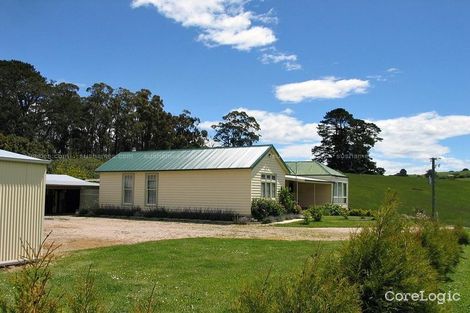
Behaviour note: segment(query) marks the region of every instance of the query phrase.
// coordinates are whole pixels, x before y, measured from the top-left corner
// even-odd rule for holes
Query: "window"
[[[123,177],[123,204],[133,204],[133,199],[134,179],[134,175],[132,174],[125,174]]]
[[[277,193],[275,192],[277,191],[276,184],[276,175],[268,174],[262,174],[261,177],[261,197],[264,198],[276,198]]]
[[[148,174],[146,177],[146,204],[149,205],[156,205],[157,203],[157,175],[155,174]]]
[[[341,182],[335,182],[333,186],[333,202],[336,203],[343,204],[347,203],[347,183]]]

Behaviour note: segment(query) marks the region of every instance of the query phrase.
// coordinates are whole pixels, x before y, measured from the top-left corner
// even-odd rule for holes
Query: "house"
[[[90,182],[79,179],[68,175],[46,174],[46,196],[45,215],[74,214],[80,209],[87,209],[92,207],[98,205],[99,185],[98,183]]]
[[[5,266],[19,262],[25,254],[23,245],[29,245],[36,250],[39,248],[43,238],[43,225],[45,194],[45,178],[48,161],[35,158],[3,150],[0,150],[0,266]]]
[[[293,175],[306,178],[322,180],[328,183],[333,187],[331,195],[331,203],[339,204],[347,208],[348,206],[348,176],[321,163],[316,161],[295,161],[286,163],[290,171]],[[298,189],[296,184],[291,183],[289,186],[295,196],[297,193],[297,189],[300,195],[299,200],[299,205],[304,206],[311,202],[307,200],[309,196],[304,193],[310,192],[300,185]],[[315,197],[315,193],[309,195],[310,198]]]
[[[173,150],[126,152],[120,153],[97,169],[100,175],[99,206],[154,208],[161,207],[169,209],[204,209],[225,210],[242,215],[250,215],[252,198],[277,198],[281,187],[296,185],[299,191],[297,195],[299,202],[305,205],[329,203],[333,200],[333,183],[328,177],[320,178],[296,175],[292,172],[272,145],[262,145],[258,146],[229,148],[225,147]]]

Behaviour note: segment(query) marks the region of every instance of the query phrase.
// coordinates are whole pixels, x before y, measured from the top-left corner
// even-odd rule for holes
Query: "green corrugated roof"
[[[316,161],[295,161],[291,162],[285,162],[292,174],[299,176],[328,176],[347,177],[346,175],[327,166],[323,164]]]
[[[241,147],[227,148],[223,147],[192,149],[170,150],[124,152],[120,153],[99,167],[96,171],[101,172],[145,171],[193,170],[220,169],[233,169],[250,168],[254,167],[257,163],[270,149],[274,150],[281,163],[285,165],[284,161],[280,158],[277,152],[272,145],[265,145],[261,146]]]

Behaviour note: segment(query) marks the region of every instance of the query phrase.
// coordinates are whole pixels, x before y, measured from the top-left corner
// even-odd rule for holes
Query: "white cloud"
[[[457,136],[470,135],[470,116],[460,115],[455,115],[441,116],[435,112],[426,112],[414,116],[374,121],[382,130],[381,136],[384,140],[376,145],[376,150],[382,154],[391,157],[421,159],[426,159],[435,156],[443,156],[450,152],[448,147],[439,143],[440,141]]]
[[[276,42],[276,37],[272,29],[265,26],[253,25],[253,22],[260,22],[264,23],[276,21],[272,16],[271,11],[266,14],[256,15],[254,12],[245,10],[246,0],[138,0],[132,0],[132,8],[153,5],[160,13],[166,17],[172,19],[185,27],[196,27],[201,31],[197,39],[210,46],[227,45],[239,50],[249,50],[253,48],[266,46]]]
[[[318,144],[319,143],[306,143],[302,144],[295,144],[282,146],[282,147],[278,149],[279,152],[281,156],[284,160],[300,160],[298,161],[306,160],[310,160],[312,159],[312,155],[311,151],[314,146]]]
[[[272,112],[261,110],[255,110],[244,108],[238,108],[237,111],[244,111],[249,115],[254,117],[260,125],[262,135],[261,140],[265,143],[273,143],[282,144],[317,141],[321,140],[316,131],[317,123],[306,123],[291,115],[293,114],[292,110],[280,112]]]
[[[261,110],[254,110],[241,107],[233,110],[246,112],[249,115],[255,117],[261,128],[261,136],[260,141],[263,143],[286,144],[299,143],[316,142],[320,140],[316,130],[317,124],[315,123],[306,123],[291,115],[294,113],[291,109],[287,109],[281,112],[272,112]],[[211,125],[217,124],[219,121],[206,121],[199,124],[202,129],[211,130]]]
[[[371,120],[382,129],[380,136],[384,139],[376,145],[370,153],[378,166],[383,167],[387,170],[386,174],[394,174],[404,167],[411,174],[424,174],[430,167],[429,157],[440,157],[439,164],[442,171],[470,168],[470,161],[469,157],[461,159],[453,157],[449,148],[440,141],[459,136],[470,135],[470,115],[452,115],[442,116],[435,112],[426,112],[412,116],[380,120]],[[294,116],[294,110],[287,108],[280,112],[273,112],[262,110],[249,109],[241,107],[235,110],[243,111],[256,118],[261,128],[261,143],[268,143],[276,145],[282,157],[288,160],[306,160],[311,159],[311,149],[321,141],[316,129],[318,123],[308,123]],[[219,121],[207,121],[200,124],[202,128],[208,129]]]
[[[383,167],[387,170],[387,174],[394,174],[404,167],[410,174],[423,174],[426,170],[430,168],[429,158],[434,157],[440,157],[440,170],[457,170],[470,166],[470,160],[460,159],[452,157],[450,148],[441,143],[442,140],[465,135],[470,135],[470,116],[462,115],[454,115],[442,116],[434,112],[426,112],[412,116],[372,121],[383,130],[380,135],[384,140],[376,144],[373,150],[374,158],[379,166]]]
[[[388,68],[386,71],[386,72],[391,73],[401,73],[401,70],[395,67],[390,67],[392,68]]]
[[[273,64],[282,63],[286,70],[290,71],[294,70],[298,70],[302,68],[300,64],[298,63],[298,59],[297,55],[293,54],[288,54],[279,52],[274,48],[266,49],[262,55],[260,59],[263,64],[268,64],[275,63]]]
[[[370,86],[369,81],[358,79],[338,79],[334,77],[329,77],[319,80],[312,80],[301,82],[282,85],[276,87],[275,92],[277,99],[287,102],[300,102],[306,100],[343,98],[353,94],[362,94],[367,92],[367,90]]]

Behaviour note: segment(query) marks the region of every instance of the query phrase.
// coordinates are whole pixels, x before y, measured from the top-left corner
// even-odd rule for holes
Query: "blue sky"
[[[168,110],[175,113],[187,108],[202,120],[201,127],[207,127],[233,108],[243,108],[258,119],[262,127],[263,143],[274,143],[285,159],[308,159],[310,147],[319,142],[315,127],[327,110],[343,106],[357,117],[374,121],[383,129],[383,141],[373,151],[374,158],[392,174],[404,166],[411,172],[423,172],[428,166],[428,157],[441,156],[441,169],[459,169],[470,166],[470,39],[470,2],[454,0],[446,1],[422,0],[409,1],[303,0],[290,1],[270,0],[99,0],[64,1],[2,0],[0,7],[0,58],[21,60],[33,63],[47,78],[75,83],[84,88],[95,82],[103,81],[115,87],[125,87],[133,90],[147,88],[163,97]]]

